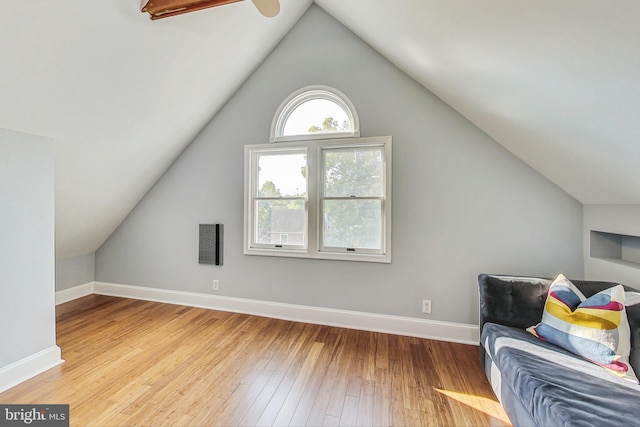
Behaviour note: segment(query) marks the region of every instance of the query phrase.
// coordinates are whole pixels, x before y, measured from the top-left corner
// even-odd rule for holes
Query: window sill
[[[346,253],[326,252],[318,252],[312,253],[300,250],[282,249],[261,249],[250,248],[244,250],[244,255],[257,256],[267,256],[291,258],[317,259],[322,260],[352,261],[352,262],[391,263],[391,254]]]

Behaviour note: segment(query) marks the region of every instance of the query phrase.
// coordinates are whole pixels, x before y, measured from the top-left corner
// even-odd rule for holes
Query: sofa
[[[478,277],[480,306],[480,362],[494,391],[514,426],[617,426],[640,425],[640,386],[615,376],[602,367],[570,352],[535,336],[525,329],[538,324],[541,320],[552,279],[483,274]],[[626,312],[631,334],[631,347],[629,363],[640,377],[640,304],[626,306]],[[616,284],[610,282],[570,280],[587,298]],[[625,286],[625,291],[639,292]]]

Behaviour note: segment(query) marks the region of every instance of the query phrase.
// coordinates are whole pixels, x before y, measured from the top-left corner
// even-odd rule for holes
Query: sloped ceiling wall
[[[0,0],[3,11],[0,15],[0,127],[51,137],[56,141],[56,245],[58,258],[94,252],[179,154],[304,13],[312,0],[283,0],[280,17],[265,20],[247,1],[153,22],[138,10],[138,0],[115,0],[107,2],[65,1],[64,5],[46,0]],[[640,83],[640,25],[640,2],[587,0],[512,2],[503,0],[473,1],[408,0],[393,2],[383,0],[316,0],[317,4],[509,150],[584,204],[640,204]]]
[[[185,147],[288,31],[311,4],[311,0],[282,0],[282,14],[274,19],[266,19],[247,1],[156,21],[139,11],[139,0],[113,0],[102,2],[71,0],[62,3],[45,0],[22,1],[0,0],[2,11],[0,15],[0,127],[51,137],[56,141],[56,257],[61,258],[94,252],[112,232]]]
[[[381,0],[316,0],[322,7],[401,68],[500,143],[584,204],[640,204],[640,74],[640,2],[631,0],[611,2],[597,0],[533,1],[440,1],[392,2]]]

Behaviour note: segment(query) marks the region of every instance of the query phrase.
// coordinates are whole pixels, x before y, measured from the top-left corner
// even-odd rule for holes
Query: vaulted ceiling
[[[270,19],[262,17],[248,0],[156,21],[141,13],[138,0],[83,1],[0,0],[0,127],[54,138],[56,146],[56,242],[58,258],[94,252],[206,123],[217,112],[304,13],[312,0],[281,0],[281,15]],[[607,2],[600,0],[479,1],[465,0],[315,0],[318,5],[494,139],[584,204],[640,204],[640,2],[629,0]]]

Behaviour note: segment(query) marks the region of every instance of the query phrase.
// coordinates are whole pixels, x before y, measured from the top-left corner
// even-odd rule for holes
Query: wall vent
[[[223,224],[199,224],[199,264],[219,265],[223,264]]]

